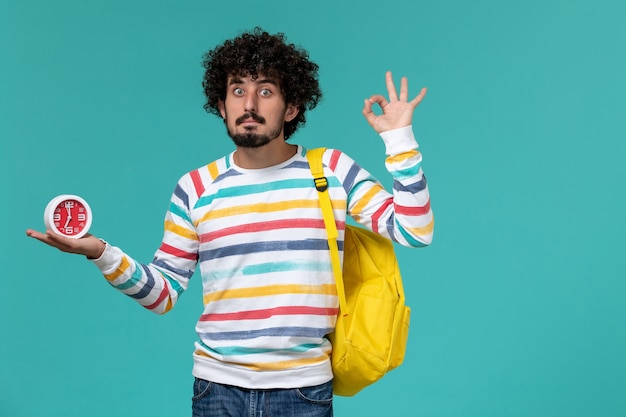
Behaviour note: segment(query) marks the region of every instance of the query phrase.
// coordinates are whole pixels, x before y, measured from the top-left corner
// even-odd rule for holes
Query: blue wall
[[[50,249],[23,235],[28,227],[43,229],[42,212],[49,198],[62,193],[79,193],[91,203],[95,216],[92,232],[147,262],[160,244],[162,221],[173,188],[179,176],[232,150],[221,121],[203,111],[201,54],[225,39],[259,25],[307,48],[320,67],[325,99],[293,141],[308,146],[334,146],[347,152],[387,184],[383,145],[361,115],[362,99],[384,91],[384,71],[408,76],[412,95],[427,85],[430,93],[416,112],[414,128],[422,149],[437,222],[434,245],[420,250],[398,248],[413,319],[406,364],[354,398],[336,398],[337,416],[626,416],[626,277],[624,260],[626,147],[626,26],[626,4],[622,1],[537,0],[517,1],[395,1],[240,2],[115,0],[83,1],[3,0],[0,4],[0,180],[2,184],[2,288],[0,295],[0,415],[9,417],[154,416],[190,415],[191,367],[195,320],[202,309],[200,281],[193,282],[178,306],[164,318],[152,315],[112,289],[88,261]]]

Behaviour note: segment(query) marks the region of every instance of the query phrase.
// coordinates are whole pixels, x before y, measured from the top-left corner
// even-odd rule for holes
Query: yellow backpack
[[[343,272],[341,268],[337,244],[338,234],[327,189],[328,183],[323,171],[322,158],[325,147],[307,151],[307,156],[316,187],[327,231],[340,308],[335,329],[328,337],[333,347],[331,359],[334,376],[332,389],[336,395],[351,396],[383,377],[385,373],[399,366],[404,361],[410,320],[410,308],[406,306],[400,271],[391,241],[364,228],[345,225]]]

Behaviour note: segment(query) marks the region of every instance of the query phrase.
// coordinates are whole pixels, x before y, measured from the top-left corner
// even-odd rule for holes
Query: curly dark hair
[[[305,111],[313,109],[321,99],[322,95],[317,76],[318,65],[310,61],[307,51],[287,42],[283,32],[272,35],[257,27],[253,31],[245,32],[236,38],[226,41],[204,55],[202,64],[205,69],[202,84],[207,100],[203,107],[207,112],[220,116],[218,101],[225,101],[228,76],[257,76],[261,74],[278,80],[281,91],[286,103],[298,107],[298,115],[291,121],[285,123],[284,135],[286,140],[300,127],[306,123]]]

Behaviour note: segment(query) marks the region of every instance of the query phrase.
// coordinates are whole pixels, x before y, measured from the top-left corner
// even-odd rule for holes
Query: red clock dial
[[[81,232],[86,226],[87,213],[83,204],[76,200],[65,200],[56,206],[53,217],[54,224],[60,232],[66,235],[75,235]]]
[[[64,195],[53,198],[47,206],[44,216],[46,227],[66,236],[78,238],[86,234],[91,225],[91,210],[85,200],[77,196],[71,195]]]

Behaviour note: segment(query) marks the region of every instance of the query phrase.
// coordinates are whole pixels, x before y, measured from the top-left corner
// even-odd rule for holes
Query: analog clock
[[[44,214],[44,221],[46,228],[64,236],[72,238],[79,238],[85,235],[88,231],[92,222],[92,213],[91,209],[85,200],[78,196],[74,195],[59,195],[51,200],[46,207]]]

